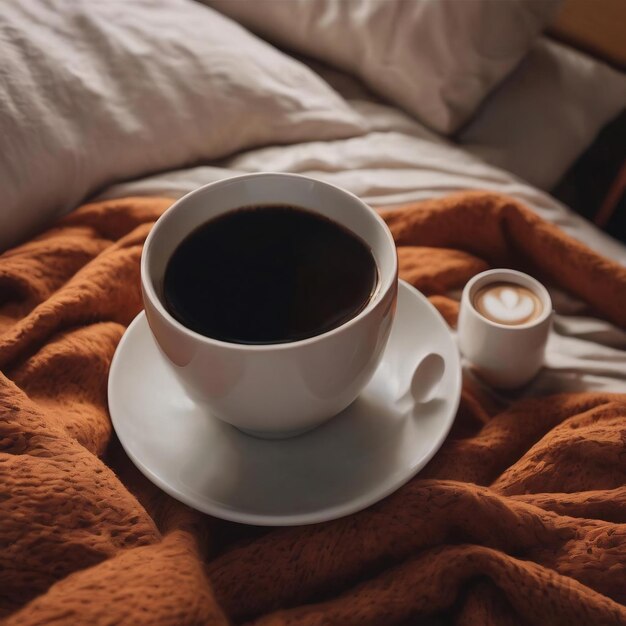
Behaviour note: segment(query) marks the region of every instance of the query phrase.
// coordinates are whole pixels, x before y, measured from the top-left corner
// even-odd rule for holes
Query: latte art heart
[[[518,325],[525,324],[539,317],[542,311],[542,305],[538,296],[532,291],[520,285],[509,283],[494,283],[484,287],[478,291],[473,300],[473,304],[477,311],[490,321],[506,325]]]

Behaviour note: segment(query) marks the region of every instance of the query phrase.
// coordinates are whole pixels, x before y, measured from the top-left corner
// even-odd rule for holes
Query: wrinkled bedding
[[[56,624],[190,626],[240,624],[263,626],[398,626],[438,617],[456,625],[626,625],[626,497],[625,482],[626,395],[596,391],[529,398],[513,402],[493,402],[466,376],[460,410],[446,443],[421,474],[390,497],[364,511],[327,524],[274,530],[238,526],[202,515],[169,498],[139,474],[114,438],[106,406],[107,371],[116,345],[129,322],[141,309],[139,270],[140,251],[151,224],[172,201],[163,198],[128,198],[83,206],[46,233],[0,258],[0,593],[0,622],[5,626]],[[593,253],[513,200],[490,193],[466,193],[382,213],[397,241],[401,276],[422,289],[452,325],[459,308],[446,294],[486,267],[504,265],[522,268],[584,300],[599,318],[626,328],[626,268]]]

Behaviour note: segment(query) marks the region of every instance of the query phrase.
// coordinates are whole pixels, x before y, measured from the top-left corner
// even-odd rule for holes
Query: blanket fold
[[[0,623],[8,625],[51,624],[252,624],[267,626],[453,624],[457,625],[626,624],[626,395],[589,392],[523,399],[506,406],[495,403],[466,380],[456,423],[441,450],[418,476],[387,499],[356,515],[316,526],[275,529],[250,528],[209,518],[171,499],[146,480],[127,458],[113,434],[107,410],[106,385],[110,360],[127,324],[141,311],[139,266],[142,244],[152,224],[172,201],[166,198],[131,198],[85,205],[39,237],[0,256]],[[626,269],[590,251],[509,198],[486,192],[470,192],[381,212],[397,241],[401,276],[424,291],[452,326],[459,306],[445,293],[460,288],[478,271],[502,265],[526,270],[585,301],[596,315],[626,329]]]

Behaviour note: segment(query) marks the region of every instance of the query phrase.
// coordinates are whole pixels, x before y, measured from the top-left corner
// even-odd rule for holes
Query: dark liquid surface
[[[265,206],[237,209],[206,222],[187,236],[175,250],[167,265],[164,280],[164,296],[167,309],[183,325],[205,336],[224,341],[247,344],[263,344],[296,341],[323,333],[337,327],[355,316],[366,306],[377,284],[378,276],[375,261],[369,248],[362,240],[331,220],[302,209],[286,206]]]

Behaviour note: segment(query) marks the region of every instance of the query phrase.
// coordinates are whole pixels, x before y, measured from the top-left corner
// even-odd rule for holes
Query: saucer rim
[[[173,486],[138,459],[120,436],[116,423],[120,423],[114,416],[115,411],[111,409],[114,402],[113,382],[117,365],[132,334],[130,330],[144,322],[148,325],[145,309],[141,311],[128,326],[117,347],[110,365],[107,386],[107,396],[110,419],[117,438],[125,452],[140,472],[160,489],[176,500],[196,510],[222,520],[250,525],[269,526],[297,526],[321,523],[341,518],[363,510],[384,499],[409,482],[418,472],[422,470],[440,449],[447,437],[455,420],[461,400],[462,384],[462,366],[459,352],[453,335],[446,321],[429,299],[408,282],[398,279],[398,288],[407,290],[431,311],[445,327],[454,346],[451,368],[453,368],[455,395],[441,433],[433,442],[428,452],[416,462],[402,478],[360,497],[351,499],[347,502],[304,514],[272,515],[242,512],[238,509],[231,509],[225,504],[198,500]],[[285,439],[284,443],[288,445],[290,439]]]

